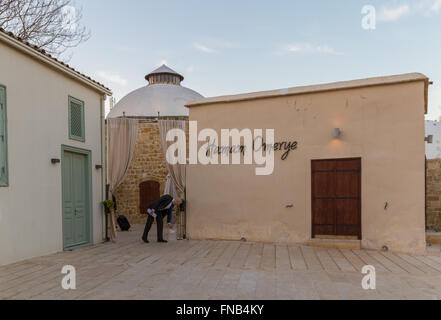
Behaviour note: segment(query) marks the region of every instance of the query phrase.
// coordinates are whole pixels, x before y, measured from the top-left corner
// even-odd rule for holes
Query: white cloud
[[[192,65],[191,65],[187,67],[186,70],[189,74],[190,73],[194,71],[195,67]]]
[[[410,8],[408,4],[405,4],[395,8],[382,8],[379,14],[378,15],[378,20],[381,21],[387,21],[385,22],[395,21],[403,17],[407,16],[410,12]]]
[[[303,52],[310,50],[313,47],[309,44],[291,44],[286,46],[287,51],[296,53]]]
[[[120,86],[125,86],[128,84],[128,80],[119,75],[118,74],[106,71],[99,71],[97,74],[99,78],[100,78],[107,83]]]
[[[333,48],[325,44],[321,45],[314,45],[310,43],[298,43],[294,44],[289,44],[282,47],[281,53],[319,53],[333,55],[340,55],[343,53],[338,52]]]
[[[212,49],[213,48],[208,47],[205,45],[198,43],[194,43],[194,48],[198,49],[200,51],[207,53],[216,53],[216,50]]]
[[[200,51],[207,53],[218,53],[223,49],[232,49],[239,48],[240,44],[220,39],[213,38],[207,37],[209,38],[204,38],[199,40],[199,42],[195,42],[193,45],[194,48]]]
[[[430,9],[430,11],[435,12],[437,13],[441,11],[441,0],[435,0],[432,5]]]
[[[335,49],[330,47],[326,45],[320,45],[316,47],[316,50],[319,52],[327,54],[340,55],[341,53],[335,51]]]
[[[405,3],[399,6],[383,6],[378,14],[378,20],[385,22],[393,22],[410,15],[419,15],[430,16],[441,12],[441,0],[416,0],[407,4]]]
[[[415,13],[421,14],[427,17],[429,17],[433,15],[435,15],[441,12],[441,0],[420,0],[416,3],[415,3],[413,9],[412,7],[412,11],[415,11]]]

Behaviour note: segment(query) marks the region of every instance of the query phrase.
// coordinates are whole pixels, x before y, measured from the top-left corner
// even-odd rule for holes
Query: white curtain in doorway
[[[185,164],[180,164],[172,165],[166,162],[169,173],[170,178],[170,182],[169,191],[174,189],[178,196],[182,198],[184,197],[185,183]],[[159,120],[158,122],[160,133],[161,143],[164,156],[166,158],[167,149],[174,142],[167,142],[166,137],[169,130],[174,129],[181,129],[186,132],[186,120]]]
[[[177,194],[176,189],[174,183],[170,174],[168,174],[164,190],[164,194],[166,194],[170,195],[174,198],[179,197],[178,192]]]
[[[138,130],[138,120],[134,119],[121,118],[107,119],[108,149],[108,181],[110,185],[110,190],[113,194],[124,179],[132,159],[135,147]]]

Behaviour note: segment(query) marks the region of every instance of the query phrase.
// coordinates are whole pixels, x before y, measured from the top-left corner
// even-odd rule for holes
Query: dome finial
[[[149,83],[149,85],[156,84],[165,84],[180,85],[181,81],[183,81],[184,77],[164,64],[162,66],[145,76],[145,78]]]

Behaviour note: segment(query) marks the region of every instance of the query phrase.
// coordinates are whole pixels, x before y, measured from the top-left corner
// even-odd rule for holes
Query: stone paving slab
[[[441,299],[441,261],[440,246],[431,246],[425,256],[363,250],[346,250],[319,248],[297,245],[269,244],[226,241],[198,241],[192,240],[174,241],[167,244],[152,243],[144,244],[140,239],[143,227],[136,224],[131,232],[120,233],[117,241],[36,258],[0,267],[0,299],[62,300],[67,299],[93,300],[98,299],[189,299],[193,300],[208,299],[242,299],[249,300],[274,299]],[[375,266],[377,275],[377,290],[364,290],[361,285],[362,277],[361,268],[367,264]],[[60,270],[66,265],[73,265],[76,269],[77,290],[64,290],[61,286],[63,275]]]

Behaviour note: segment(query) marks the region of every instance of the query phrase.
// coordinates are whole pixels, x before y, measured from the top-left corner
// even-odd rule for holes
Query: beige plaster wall
[[[417,82],[270,98],[190,107],[190,121],[198,121],[198,129],[213,128],[220,133],[220,129],[247,128],[275,129],[275,140],[298,140],[298,149],[292,152],[287,160],[282,161],[280,151],[275,156],[275,172],[269,176],[255,176],[254,166],[234,165],[190,165],[187,171],[188,227],[187,235],[193,239],[204,239],[209,238],[238,240],[244,237],[251,241],[291,243],[304,243],[311,239],[311,159],[362,157],[362,247],[377,249],[386,244],[391,250],[420,253],[425,251],[424,177],[425,173],[424,116],[424,81]],[[341,139],[335,140],[332,134],[335,127],[342,128]],[[389,203],[388,209],[384,210],[385,202]],[[293,204],[294,208],[285,208],[289,204]]]
[[[0,43],[0,84],[7,86],[8,147],[9,169],[9,187],[0,187],[0,265],[12,263],[16,261],[57,252],[63,250],[62,221],[62,193],[61,164],[51,164],[51,158],[61,159],[61,145],[66,145],[89,150],[92,154],[93,240],[95,244],[103,240],[103,217],[101,201],[102,197],[102,171],[94,169],[96,164],[101,164],[100,110],[101,98],[100,94],[63,75],[23,54]],[[68,139],[68,95],[85,101],[85,127],[86,139],[85,143]]]

